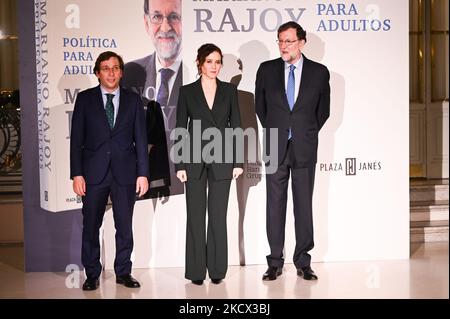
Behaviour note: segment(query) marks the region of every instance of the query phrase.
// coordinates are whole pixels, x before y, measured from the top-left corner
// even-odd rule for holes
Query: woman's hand
[[[178,171],[177,171],[176,175],[179,180],[184,183],[185,182],[187,181],[187,177],[186,170],[180,170]]]
[[[243,173],[243,169],[241,168],[233,168],[233,179],[236,179]]]

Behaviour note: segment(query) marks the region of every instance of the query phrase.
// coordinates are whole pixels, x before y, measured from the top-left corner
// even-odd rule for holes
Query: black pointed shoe
[[[302,267],[297,269],[297,275],[305,280],[317,280],[318,278],[310,266],[305,266],[307,267]]]
[[[96,290],[99,286],[99,279],[97,278],[87,278],[83,284],[82,289],[84,291],[91,291]]]
[[[192,280],[191,282],[196,285],[203,285],[203,280]]]
[[[211,282],[214,284],[216,284],[216,285],[221,283],[222,281],[222,279],[211,278]]]
[[[140,286],[139,282],[135,279],[129,274],[130,275],[118,276],[116,278],[116,283],[124,285],[125,287],[132,288],[139,288]]]
[[[263,281],[267,281],[276,280],[278,276],[280,276],[282,273],[282,267],[275,267],[269,266],[267,270],[263,275],[262,279]]]

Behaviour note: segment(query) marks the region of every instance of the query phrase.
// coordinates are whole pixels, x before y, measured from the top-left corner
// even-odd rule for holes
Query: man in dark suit
[[[266,175],[267,192],[266,223],[268,240],[271,254],[267,256],[268,268],[262,280],[274,280],[281,274],[284,261],[283,251],[284,246],[288,180],[292,177],[292,192],[295,222],[296,244],[293,259],[298,275],[306,280],[314,280],[318,278],[310,266],[311,258],[308,252],[314,247],[313,234],[312,201],[319,132],[329,116],[330,104],[329,72],[326,67],[308,59],[301,52],[306,42],[306,33],[301,26],[294,22],[287,22],[279,27],[277,40],[281,57],[261,64],[257,73],[255,95],[256,112],[267,135],[266,141],[270,141],[270,130],[277,129],[278,135],[276,149],[270,149],[271,144],[265,145],[267,153],[278,152],[278,163],[270,163],[271,166],[276,165],[277,169],[275,173]]]
[[[116,255],[114,266],[116,282],[135,289],[141,285],[131,276],[132,263],[130,259],[133,247],[132,216],[136,195],[143,196],[148,189],[148,175],[147,140],[142,103],[138,95],[119,86],[124,66],[122,58],[114,52],[106,51],[99,55],[95,64],[94,71],[99,81],[99,86],[81,92],[77,95],[72,120],[70,151],[70,166],[74,192],[82,198],[83,204],[82,261],[87,278],[83,285],[83,290],[97,290],[101,273],[99,233],[109,196],[111,197],[116,233]]]
[[[181,22],[181,0],[144,0],[144,22],[146,30],[152,41],[156,51],[149,56],[127,63],[121,85],[132,90],[141,95],[143,105],[147,108],[146,113],[149,150],[150,189],[146,197],[164,197],[168,195],[180,194],[184,192],[183,184],[176,178],[174,164],[169,160],[168,151],[173,144],[169,137],[171,130],[176,126],[176,109],[179,89],[182,84],[181,41],[182,37]]]

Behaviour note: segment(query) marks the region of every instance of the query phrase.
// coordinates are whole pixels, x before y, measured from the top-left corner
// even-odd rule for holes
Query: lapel
[[[281,99],[285,108],[290,112],[291,111],[289,105],[286,94],[285,81],[285,62],[280,58],[278,59],[279,63],[279,67],[277,67],[278,72],[277,73],[278,80],[274,82],[279,84],[279,86],[276,91],[277,92],[281,92]]]
[[[177,106],[178,97],[178,93],[181,85],[182,85],[183,67],[183,63],[181,62],[177,75],[174,82],[173,87],[170,93],[169,100],[169,105]]]
[[[109,131],[111,131],[110,130],[105,110],[102,94],[100,87],[100,85],[98,85],[95,90],[94,98],[94,102],[93,104],[95,109],[99,115],[99,116],[104,127]]]
[[[211,112],[213,115],[213,116],[219,112],[224,108],[220,106],[225,93],[224,90],[223,82],[218,79],[216,79],[217,87],[213,103],[213,108],[212,106]]]
[[[145,82],[144,90],[147,90],[148,87],[154,88],[154,98],[152,99],[156,100],[157,93],[156,82],[156,61],[155,63],[156,52],[149,56],[149,58],[148,63],[145,68],[146,70],[146,74],[147,74]]]
[[[124,117],[127,110],[127,105],[126,100],[127,102],[127,95],[126,97],[127,92],[121,87],[120,88],[119,107],[117,116],[114,127],[113,126],[113,131],[117,130]]]
[[[308,59],[303,55],[303,62],[300,85],[298,96],[294,104],[293,111],[294,111],[302,106],[301,100],[302,102],[306,93],[307,95],[308,89],[308,84],[311,82],[310,79],[311,74],[309,68],[310,64]]]
[[[206,118],[216,125],[216,123],[213,116],[213,110],[214,110],[217,103],[217,99],[219,92],[220,81],[216,80],[217,82],[217,88],[213,104],[213,106],[212,110],[210,110],[206,100],[206,98],[201,85],[201,77],[195,82],[194,86],[195,90],[195,95],[197,98],[198,104],[203,113],[205,117]]]

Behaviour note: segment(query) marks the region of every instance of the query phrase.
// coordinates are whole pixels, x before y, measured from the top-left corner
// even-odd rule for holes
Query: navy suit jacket
[[[87,184],[97,184],[101,183],[110,169],[116,181],[122,185],[135,184],[137,176],[149,176],[147,146],[147,137],[145,125],[145,118],[141,98],[136,94],[121,87],[120,92],[119,109],[115,123],[114,128],[110,129],[107,119],[101,94],[100,85],[81,92],[77,95],[72,120],[70,148],[70,177],[83,176]]]
[[[278,152],[278,160],[277,165],[283,161],[286,152],[290,127],[292,132],[292,143],[297,163],[301,167],[314,166],[317,161],[318,135],[320,130],[330,115],[330,88],[329,83],[330,75],[328,69],[323,65],[310,60],[303,56],[304,60],[298,97],[291,112],[286,95],[285,82],[284,61],[280,58],[264,62],[260,66],[257,73],[255,92],[255,109],[262,126],[267,129],[266,134],[265,155],[274,152]],[[278,129],[278,149],[270,150],[270,128]]]

